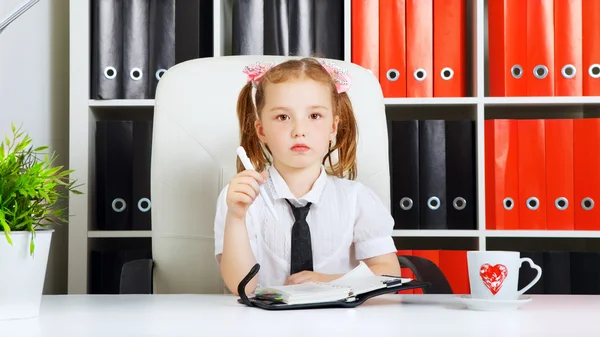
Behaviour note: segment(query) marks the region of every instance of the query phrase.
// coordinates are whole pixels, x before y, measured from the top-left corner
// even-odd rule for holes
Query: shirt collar
[[[271,186],[274,198],[274,200],[281,199],[287,199],[297,206],[304,206],[309,202],[316,204],[318,203],[327,179],[327,174],[324,166],[321,164],[321,173],[314,183],[310,191],[300,198],[296,198],[290,190],[286,182],[273,165],[269,169],[269,177],[272,183]]]

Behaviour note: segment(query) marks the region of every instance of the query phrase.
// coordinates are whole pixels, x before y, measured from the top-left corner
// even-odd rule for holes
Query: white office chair
[[[221,293],[225,290],[214,255],[214,218],[218,194],[236,172],[236,149],[239,144],[236,105],[239,92],[246,81],[246,75],[242,73],[243,67],[257,61],[278,63],[293,57],[263,56],[230,56],[191,60],[172,67],[161,79],[157,89],[155,101],[152,161],[151,168],[152,224],[152,244],[154,264],[153,293]],[[378,81],[370,72],[355,64],[331,60],[349,71],[353,81],[349,94],[354,108],[359,128],[359,140],[357,154],[358,180],[374,190],[389,209],[390,197],[387,126],[383,95]]]

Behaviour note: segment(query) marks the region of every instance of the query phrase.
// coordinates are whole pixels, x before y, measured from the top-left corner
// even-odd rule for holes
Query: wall
[[[31,136],[35,145],[48,145],[58,153],[57,165],[68,165],[69,123],[69,0],[41,0],[28,11],[0,33],[0,137],[9,134],[11,122],[22,126]],[[67,293],[67,229],[64,225],[56,229],[51,248],[44,290],[45,294]],[[5,18],[27,0],[0,0],[0,21]]]

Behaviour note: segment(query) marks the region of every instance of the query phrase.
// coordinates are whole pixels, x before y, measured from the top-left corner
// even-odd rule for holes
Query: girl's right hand
[[[239,219],[244,219],[247,211],[250,206],[254,201],[260,192],[260,185],[264,184],[268,175],[268,171],[265,171],[261,174],[254,170],[244,170],[233,177],[229,183],[226,200],[228,209],[227,211],[230,215]]]

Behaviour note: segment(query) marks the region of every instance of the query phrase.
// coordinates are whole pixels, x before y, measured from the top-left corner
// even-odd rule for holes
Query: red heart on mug
[[[480,276],[482,280],[485,285],[492,293],[494,296],[498,293],[502,286],[503,282],[507,276],[508,271],[505,265],[500,264],[492,265],[486,263],[480,267]]]

